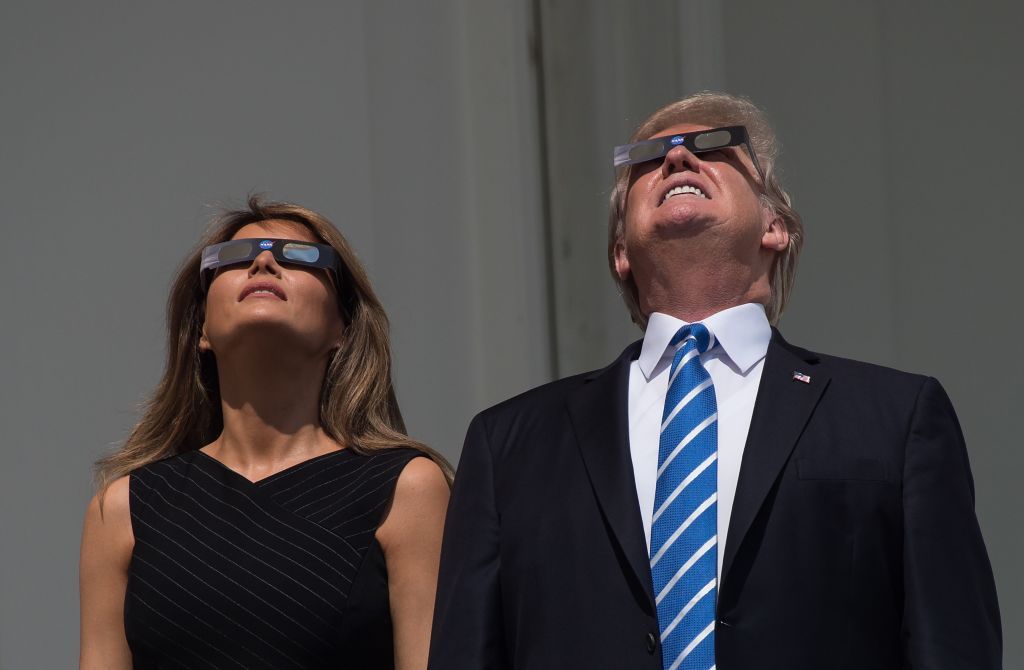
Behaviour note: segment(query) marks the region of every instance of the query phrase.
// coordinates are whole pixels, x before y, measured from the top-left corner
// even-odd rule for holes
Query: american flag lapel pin
[[[793,380],[808,384],[811,382],[811,377],[803,372],[798,371],[794,371],[792,377]]]

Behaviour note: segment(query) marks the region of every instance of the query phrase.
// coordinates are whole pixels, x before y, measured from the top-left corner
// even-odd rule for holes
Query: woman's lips
[[[287,297],[285,293],[278,285],[268,282],[258,282],[246,285],[238,297],[239,302],[251,296],[273,298],[287,301]]]

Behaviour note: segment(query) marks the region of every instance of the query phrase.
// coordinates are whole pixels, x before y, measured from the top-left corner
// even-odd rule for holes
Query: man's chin
[[[659,217],[653,227],[654,237],[659,241],[669,240],[675,238],[692,238],[701,234],[715,225],[715,218],[706,212],[696,211],[691,211],[687,208],[676,208],[666,216]]]

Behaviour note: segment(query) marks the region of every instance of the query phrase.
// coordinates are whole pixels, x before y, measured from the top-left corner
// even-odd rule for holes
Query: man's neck
[[[767,304],[770,298],[769,280],[772,256],[765,255],[745,260],[726,253],[716,253],[712,250],[686,248],[660,249],[633,265],[633,274],[644,313],[660,312],[688,322],[696,322],[720,311],[746,303]]]
[[[646,286],[640,288],[644,313],[660,312],[690,323],[701,321],[719,312],[740,305],[750,303],[766,304],[770,295],[766,281],[764,286],[757,285],[733,286],[726,285],[712,277],[704,276],[669,282],[651,282]]]

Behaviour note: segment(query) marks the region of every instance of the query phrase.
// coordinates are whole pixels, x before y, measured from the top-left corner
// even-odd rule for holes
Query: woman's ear
[[[201,327],[201,331],[198,346],[200,352],[204,353],[212,351],[212,347],[206,333],[206,325],[204,321]]]

